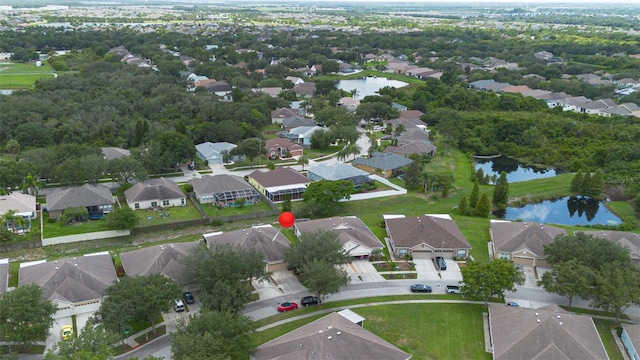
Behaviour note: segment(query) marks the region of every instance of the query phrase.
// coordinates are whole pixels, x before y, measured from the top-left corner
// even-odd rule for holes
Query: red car
[[[279,312],[283,312],[297,309],[298,308],[298,304],[295,302],[284,302],[278,305],[278,310]]]

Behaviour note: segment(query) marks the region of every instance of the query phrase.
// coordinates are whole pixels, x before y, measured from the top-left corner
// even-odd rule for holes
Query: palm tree
[[[343,161],[351,154],[349,148],[345,147],[345,148],[340,149],[337,154],[337,158],[340,162],[341,158]]]
[[[304,155],[303,155],[298,158],[298,164],[302,165],[302,171],[304,171],[304,166],[307,164],[309,164],[309,159]]]
[[[43,181],[38,180],[38,176],[34,176],[30,173],[28,173],[23,180],[22,189],[23,192],[34,196],[38,196],[38,190],[44,188],[45,184]]]
[[[11,226],[11,231],[14,235],[14,239],[17,233],[19,228],[23,228],[26,222],[24,218],[21,216],[16,215],[17,211],[15,210],[8,210],[2,217],[2,223],[7,226]]]
[[[357,88],[354,88],[354,89],[350,91],[351,96],[354,98],[356,98],[359,94],[359,92]]]
[[[360,155],[361,151],[361,147],[356,144],[351,144],[349,147],[349,154],[354,156],[354,160],[356,157],[356,156]]]

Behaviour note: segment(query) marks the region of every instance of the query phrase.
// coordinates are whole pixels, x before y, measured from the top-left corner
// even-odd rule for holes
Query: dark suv
[[[319,302],[317,297],[313,296],[306,296],[302,298],[300,302],[303,307],[305,307],[311,305],[315,305]]]
[[[436,257],[435,260],[435,265],[437,270],[445,271],[447,267],[445,259],[442,257]]]

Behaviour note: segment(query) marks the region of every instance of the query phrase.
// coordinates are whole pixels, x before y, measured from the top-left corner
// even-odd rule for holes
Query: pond
[[[405,82],[396,80],[392,80],[382,77],[365,77],[360,79],[344,80],[339,81],[337,87],[342,90],[349,92],[357,90],[356,98],[360,100],[367,96],[378,96],[377,91],[385,87],[401,88],[409,84]]]
[[[505,220],[516,220],[529,221],[567,225],[617,225],[621,224],[621,220],[614,214],[606,208],[602,202],[588,197],[563,197],[563,198],[552,200],[547,200],[540,203],[531,204],[521,207],[509,207],[504,211],[494,212],[494,215]]]
[[[502,171],[507,172],[507,179],[508,183],[520,182],[535,179],[547,178],[557,175],[556,170],[551,168],[538,167],[527,165],[514,159],[502,156],[486,158],[474,158],[474,170],[482,169],[485,175],[494,176],[499,177]]]

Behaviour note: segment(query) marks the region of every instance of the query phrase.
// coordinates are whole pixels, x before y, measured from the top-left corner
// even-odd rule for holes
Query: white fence
[[[66,243],[78,242],[117,237],[126,236],[130,236],[130,230],[112,230],[108,231],[105,231],[88,233],[72,235],[49,238],[42,238],[42,245],[45,246]]]

